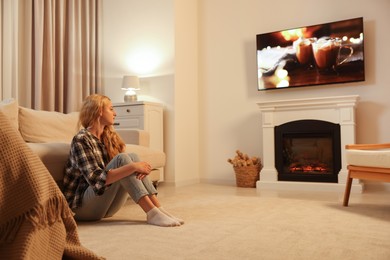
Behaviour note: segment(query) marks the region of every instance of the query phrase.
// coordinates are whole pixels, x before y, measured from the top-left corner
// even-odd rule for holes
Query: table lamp
[[[124,102],[133,102],[137,101],[137,96],[136,91],[140,89],[139,87],[140,85],[138,76],[124,76],[123,78],[121,90],[126,90],[126,92],[124,96]]]

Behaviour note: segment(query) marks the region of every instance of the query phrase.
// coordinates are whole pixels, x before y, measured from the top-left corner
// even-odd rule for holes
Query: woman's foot
[[[181,219],[174,216],[168,212],[162,207],[157,208],[166,215],[180,223],[182,225],[184,224],[184,220]]]
[[[147,223],[149,224],[166,227],[180,226],[180,222],[172,218],[165,214],[156,207],[155,207],[148,211],[147,214]]]

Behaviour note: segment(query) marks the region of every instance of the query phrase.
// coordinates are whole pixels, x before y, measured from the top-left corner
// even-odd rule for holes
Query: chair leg
[[[353,178],[350,177],[350,173],[348,173],[348,175],[345,191],[344,195],[343,206],[347,207],[349,202],[350,193],[351,189],[351,185],[352,185]]]

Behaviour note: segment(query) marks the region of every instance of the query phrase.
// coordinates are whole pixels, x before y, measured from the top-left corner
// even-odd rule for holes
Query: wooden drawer
[[[137,116],[143,116],[144,114],[144,107],[139,105],[135,106],[118,106],[114,107],[115,111],[116,111],[117,117]]]
[[[144,118],[142,117],[132,117],[130,118],[116,118],[115,123],[115,127],[123,129],[124,128],[132,128],[143,129],[144,127]]]

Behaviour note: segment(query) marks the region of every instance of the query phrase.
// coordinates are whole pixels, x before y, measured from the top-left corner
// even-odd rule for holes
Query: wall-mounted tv
[[[364,55],[363,17],[296,28],[260,34],[256,35],[257,50],[258,82],[258,90],[267,90],[298,87],[361,81],[365,81]]]

